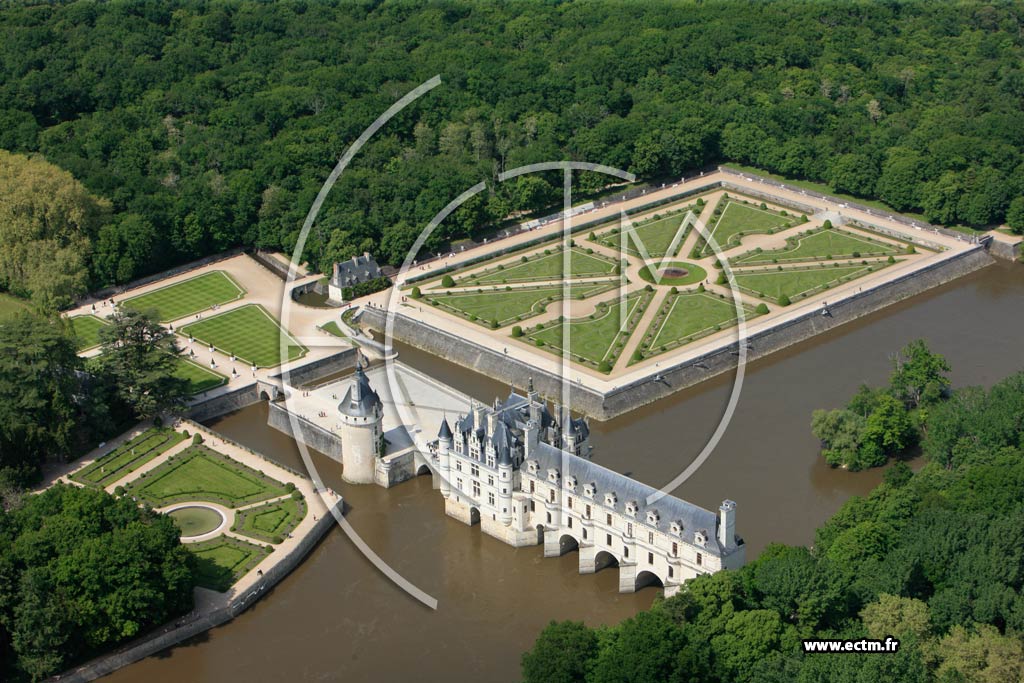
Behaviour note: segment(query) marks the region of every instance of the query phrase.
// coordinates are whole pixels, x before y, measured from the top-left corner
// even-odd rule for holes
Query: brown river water
[[[343,485],[337,463],[315,455],[321,475],[346,497],[349,522],[383,559],[440,602],[436,612],[420,605],[376,572],[338,528],[332,531],[299,567],[260,602],[232,622],[177,647],[116,672],[105,680],[149,682],[323,680],[376,681],[518,681],[520,656],[550,619],[574,619],[594,625],[615,623],[650,605],[659,589],[651,587],[634,594],[618,595],[615,568],[580,577],[575,553],[545,560],[539,547],[514,549],[444,515],[442,501],[425,476],[389,490]],[[850,496],[867,493],[881,480],[881,471],[850,473],[825,466],[808,426],[813,408],[840,406],[861,383],[883,383],[890,369],[889,355],[919,336],[950,361],[955,385],[989,384],[1024,367],[1024,266],[1001,263],[750,365],[732,425],[711,458],[675,494],[713,510],[726,496],[737,501],[737,531],[747,540],[749,561],[769,543],[810,544],[815,529]],[[658,487],[674,477],[699,451],[716,426],[733,378],[725,375],[614,420],[591,425],[595,460]],[[211,422],[213,428],[287,464],[302,467],[292,440],[265,425],[267,406],[259,404]],[[407,347],[399,347],[400,359],[483,401],[508,392],[508,387]]]

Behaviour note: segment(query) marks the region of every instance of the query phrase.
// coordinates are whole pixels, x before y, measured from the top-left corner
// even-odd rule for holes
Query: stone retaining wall
[[[341,463],[342,443],[341,436],[325,429],[297,415],[293,416],[298,426],[298,434],[293,429],[292,417],[284,405],[277,403],[269,403],[268,425],[303,443],[307,446],[326,455],[337,462]]]
[[[991,254],[996,257],[1007,260],[1016,261],[1021,258],[1021,243],[1012,244],[994,239],[989,242],[988,248]]]
[[[288,372],[287,383],[292,386],[300,387],[314,382],[323,377],[351,368],[355,366],[358,350],[355,346],[331,355],[292,369]],[[286,379],[283,371],[273,376],[273,379]]]
[[[143,277],[122,285],[108,287],[92,292],[78,299],[79,304],[85,303],[91,300],[98,300],[108,298],[116,294],[121,293],[174,276],[209,265],[216,262],[229,259],[244,253],[245,249],[237,248],[206,257],[151,275]]]
[[[830,315],[826,316],[817,307],[796,318],[752,335],[748,339],[748,361],[752,361],[888,306],[991,264],[993,259],[979,246],[972,250],[952,255],[923,269],[883,283],[829,305]],[[617,388],[606,394],[574,383],[570,384],[570,398],[573,409],[598,420],[608,420],[734,368],[739,360],[736,354],[737,342],[695,357],[672,367],[661,366],[659,381],[651,376]],[[396,313],[394,317],[394,335],[396,339],[497,380],[523,387],[532,376],[537,390],[545,397],[558,398],[562,392],[562,379],[556,375],[494,350]],[[382,332],[386,322],[386,311],[375,308],[365,308],[359,320]]]
[[[201,421],[208,420],[243,408],[260,400],[259,383],[255,382],[239,389],[215,396],[207,400],[193,404],[188,411],[188,415],[192,420]]]
[[[184,617],[158,631],[150,632],[111,653],[92,660],[51,679],[55,681],[78,683],[95,680],[128,665],[166,649],[231,620],[257,601],[297,566],[335,524],[334,514],[326,514],[316,522],[312,530],[281,560],[265,572],[260,582],[244,595],[237,596],[227,606],[209,613]],[[339,500],[334,507],[340,515],[343,508],[343,501]]]

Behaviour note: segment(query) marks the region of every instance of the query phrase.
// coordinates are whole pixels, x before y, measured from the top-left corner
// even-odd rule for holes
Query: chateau
[[[591,462],[588,424],[556,406],[553,413],[530,385],[527,397],[513,393],[503,402],[496,400],[492,407],[477,405],[451,425],[443,418],[437,440],[430,443],[430,455],[439,478],[447,514],[470,524],[480,523],[482,531],[516,547],[543,544],[545,557],[553,557],[578,548],[580,573],[591,573],[613,561],[619,566],[619,592],[631,592],[648,583],[659,581],[671,596],[687,578],[744,565],[745,547],[735,530],[735,503],[726,499],[716,514]]]

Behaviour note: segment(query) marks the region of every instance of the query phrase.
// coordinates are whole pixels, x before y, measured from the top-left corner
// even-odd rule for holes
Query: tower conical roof
[[[356,369],[350,386],[341,402],[338,406],[338,410],[344,415],[351,417],[370,417],[375,414],[375,410],[378,406],[382,407],[382,403],[377,393],[373,390],[363,369],[361,358],[358,358]]]
[[[450,441],[453,438],[453,434],[451,430],[448,422],[445,416],[440,427],[438,435],[439,439],[445,439]]]

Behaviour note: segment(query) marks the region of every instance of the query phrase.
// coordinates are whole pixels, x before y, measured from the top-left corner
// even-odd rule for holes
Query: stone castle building
[[[382,455],[384,446],[383,427],[383,405],[378,395],[371,387],[359,356],[351,384],[338,407],[341,418],[340,428],[342,461],[343,467],[342,476],[345,481],[357,484],[375,483],[375,475],[378,459]]]
[[[477,405],[450,425],[446,418],[442,421],[437,440],[430,444],[430,456],[438,476],[446,513],[468,524],[480,524],[483,531],[515,547],[542,544],[547,558],[578,548],[580,573],[591,573],[608,564],[618,564],[620,592],[631,592],[648,583],[660,582],[671,596],[686,579],[744,565],[745,547],[735,528],[735,503],[726,499],[716,514],[591,462],[588,423],[556,407],[553,413],[530,386],[527,397],[512,393],[504,402],[496,401],[492,407]]]

